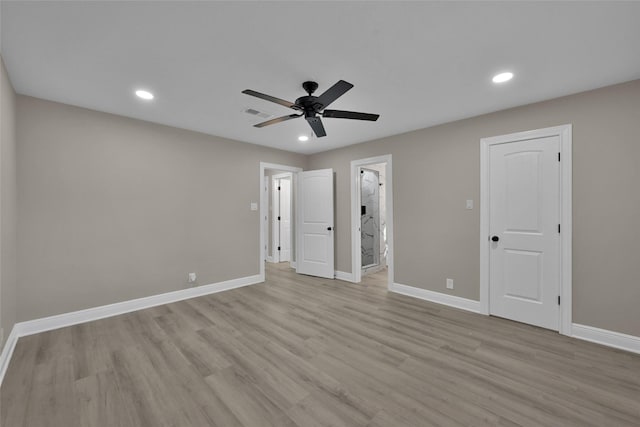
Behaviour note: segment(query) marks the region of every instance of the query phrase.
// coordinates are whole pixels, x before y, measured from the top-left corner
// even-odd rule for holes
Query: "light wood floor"
[[[556,333],[501,319],[477,315],[386,292],[382,273],[367,277],[361,285],[295,275],[284,265],[268,266],[266,283],[172,304],[19,339],[1,391],[1,418],[3,427],[177,426],[380,426],[388,427],[442,425],[600,426],[640,426],[640,356],[560,336]]]

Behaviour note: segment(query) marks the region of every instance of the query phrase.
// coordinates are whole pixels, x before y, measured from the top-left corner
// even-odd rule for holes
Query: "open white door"
[[[333,229],[334,225],[333,188],[333,170],[328,168],[323,170],[307,171],[299,173],[299,205],[297,235],[298,252],[297,263],[297,273],[334,279],[334,236]]]

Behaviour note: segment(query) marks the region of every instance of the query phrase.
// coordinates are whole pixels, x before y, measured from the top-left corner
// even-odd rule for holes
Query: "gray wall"
[[[570,123],[573,124],[573,304],[574,322],[634,335],[640,336],[640,225],[640,79],[627,83],[442,125],[310,156],[309,169],[332,168],[336,171],[336,209],[337,215],[336,270],[351,272],[349,164],[351,160],[386,154],[393,155],[395,271],[395,282],[472,299],[479,300],[479,156],[480,138]],[[451,292],[444,287],[446,277],[455,279],[455,289]],[[465,199],[475,200],[475,210],[465,210]]]
[[[574,125],[574,242],[574,322],[640,336],[640,263],[636,262],[640,251],[640,190],[640,80],[455,122],[307,157],[22,96],[17,96],[18,174],[18,320],[26,320],[164,292],[186,287],[186,273],[196,271],[199,285],[258,274],[259,213],[248,210],[250,201],[259,201],[259,161],[299,166],[307,169],[332,168],[336,171],[336,270],[351,272],[349,161],[387,153],[393,154],[396,282],[477,300],[479,296],[479,139],[485,137],[569,123]],[[4,174],[11,170],[2,158],[2,202],[16,196]],[[7,301],[6,273],[3,267],[2,315],[5,328],[13,308]],[[3,155],[6,151],[5,105],[12,105],[3,91]],[[1,209],[3,230],[10,230],[11,212]],[[11,237],[2,232],[2,248],[11,247]],[[466,198],[475,200],[475,210],[469,211],[464,208]],[[454,291],[445,288],[445,277],[455,279]]]
[[[15,94],[8,77],[2,58],[0,56],[0,326],[4,331],[3,342],[0,343],[0,351],[16,320],[16,229],[16,211],[17,207],[16,198],[16,140],[15,117]]]
[[[197,272],[199,285],[259,274],[259,211],[250,211],[250,202],[259,202],[259,161],[305,167],[305,156],[23,96],[17,96],[19,245],[18,250],[18,320],[27,320],[185,288],[188,272]]]

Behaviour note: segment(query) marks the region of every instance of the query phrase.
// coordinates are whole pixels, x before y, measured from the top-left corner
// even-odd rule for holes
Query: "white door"
[[[334,235],[333,228],[334,224],[333,211],[333,170],[328,168],[323,170],[299,172],[299,187],[298,198],[299,202],[298,219],[298,240],[297,273],[329,278],[334,278]]]
[[[290,261],[291,257],[291,180],[288,178],[283,178],[279,180],[279,219],[279,243],[280,249],[279,262]]]
[[[559,330],[560,236],[560,173],[559,158],[560,142],[558,136],[551,136],[491,145],[489,157],[489,201],[490,257],[489,274],[490,314],[554,330]]]

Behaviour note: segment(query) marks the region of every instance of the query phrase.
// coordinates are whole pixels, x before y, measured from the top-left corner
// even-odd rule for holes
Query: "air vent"
[[[259,117],[265,119],[267,119],[273,116],[270,112],[261,111],[251,107],[247,107],[243,109],[243,112],[250,115]]]

